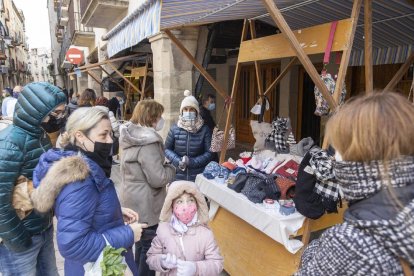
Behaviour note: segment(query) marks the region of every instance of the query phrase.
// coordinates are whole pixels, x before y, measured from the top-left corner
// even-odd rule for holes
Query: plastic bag
[[[104,251],[103,249],[98,258],[95,262],[89,262],[85,264],[84,263],[85,276],[103,276],[103,274],[101,266],[101,262],[103,261],[104,255]],[[123,257],[122,263],[127,265],[124,275],[133,275],[127,264],[126,264],[125,257]],[[107,246],[111,246],[105,236],[103,235],[105,242]]]

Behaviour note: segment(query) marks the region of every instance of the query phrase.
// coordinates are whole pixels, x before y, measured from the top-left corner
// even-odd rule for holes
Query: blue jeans
[[[147,257],[147,253],[151,246],[152,241],[153,237],[149,239],[142,239],[136,243],[135,244],[135,262],[138,268],[138,275],[141,276],[155,276],[155,271],[150,270],[148,264],[146,263]],[[145,229],[156,231],[158,226],[158,224],[147,228]]]
[[[56,264],[55,252],[53,240],[53,227],[50,227],[49,229],[37,235],[32,236],[32,246],[26,251],[17,253],[9,250],[2,244],[0,244],[0,275],[5,276],[16,276],[20,275],[29,276],[59,276]]]

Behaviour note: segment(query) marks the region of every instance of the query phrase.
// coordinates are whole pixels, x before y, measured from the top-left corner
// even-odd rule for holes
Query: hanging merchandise
[[[268,99],[267,96],[259,96],[259,100],[257,102],[253,107],[250,112],[256,115],[259,115],[258,121],[259,123],[263,122],[265,110],[266,111],[270,109],[270,104]]]
[[[251,120],[250,123],[253,135],[256,141],[254,145],[254,149],[255,151],[259,151],[265,149],[265,142],[266,138],[272,131],[272,124],[264,122],[259,123],[259,122],[255,120]]]
[[[296,182],[294,202],[299,213],[311,219],[316,219],[320,217],[325,213],[337,212],[337,206],[340,202],[339,189],[333,174],[333,158],[327,152],[316,146],[313,146],[306,154],[299,167],[298,177]]]
[[[323,61],[324,67],[321,74],[321,78],[327,87],[330,94],[333,95],[335,90],[336,82],[334,78],[333,78],[331,74],[327,73],[326,66],[330,63],[330,59],[331,51],[336,29],[338,22],[332,22],[328,42],[326,47]],[[314,91],[316,104],[316,108],[314,114],[318,116],[323,116],[329,114],[329,104],[323,96],[319,89],[315,85]],[[341,93],[339,100],[339,106],[345,101],[346,91],[346,87],[343,83]]]
[[[276,152],[281,153],[289,153],[289,149],[288,138],[291,132],[290,118],[279,117],[273,121],[272,124],[272,131],[268,136],[265,141],[265,148],[267,149],[276,150]]]
[[[222,151],[223,147],[224,137],[224,131],[218,129],[220,128],[216,127],[213,130],[211,144],[210,151],[213,152],[218,152]],[[229,131],[229,135],[227,143],[227,149],[231,149],[235,148],[235,131],[233,127],[231,127]]]
[[[227,104],[229,104],[231,99],[226,99],[226,103],[223,108],[223,112],[221,114],[216,127],[213,130],[211,144],[210,151],[213,152],[219,152],[223,150],[224,135],[224,131],[220,130],[218,126],[219,126],[221,119],[225,113],[225,108]],[[229,135],[226,149],[231,149],[235,148],[235,139],[236,141],[235,129],[231,126],[229,131]]]

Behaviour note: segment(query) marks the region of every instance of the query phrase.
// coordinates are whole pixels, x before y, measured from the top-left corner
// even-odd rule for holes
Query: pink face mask
[[[174,204],[173,208],[173,212],[176,217],[183,223],[187,225],[187,224],[191,222],[193,218],[197,211],[197,206],[195,202],[194,203],[184,204]]]

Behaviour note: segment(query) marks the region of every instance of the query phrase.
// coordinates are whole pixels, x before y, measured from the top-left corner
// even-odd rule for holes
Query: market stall
[[[326,215],[309,226],[309,222],[299,212],[289,216],[284,216],[279,213],[277,205],[269,209],[260,204],[254,204],[244,196],[229,189],[224,185],[199,175],[195,181],[200,189],[211,201],[210,216],[211,220],[210,225],[224,257],[226,271],[231,275],[291,275],[297,270],[303,246],[304,231],[315,232],[341,222],[344,209],[340,209],[339,213]]]

